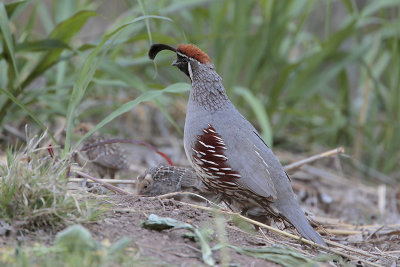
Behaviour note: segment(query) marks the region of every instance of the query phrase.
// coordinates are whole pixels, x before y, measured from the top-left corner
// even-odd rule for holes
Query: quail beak
[[[178,66],[179,64],[180,63],[176,60],[178,59],[174,60],[172,64],[170,65],[174,66]]]

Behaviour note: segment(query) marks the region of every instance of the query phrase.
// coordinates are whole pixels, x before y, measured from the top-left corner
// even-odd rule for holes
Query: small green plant
[[[67,182],[66,175],[68,168],[68,160],[61,160],[52,157],[45,148],[40,148],[39,145],[46,135],[33,138],[29,140],[25,148],[18,151],[9,147],[7,151],[7,166],[0,166],[0,217],[11,223],[18,223],[18,225],[33,226],[54,225],[88,220],[91,216],[89,204],[84,195],[80,196],[76,196],[67,190]]]
[[[202,231],[195,227],[190,224],[182,222],[172,218],[166,217],[160,217],[154,214],[150,214],[147,221],[142,223],[142,227],[153,230],[161,231],[167,229],[185,229],[191,231],[191,234],[185,236],[193,239],[197,242],[199,242],[201,247],[202,259],[204,263],[210,266],[215,266],[215,262],[212,256],[212,251],[209,244],[210,235],[209,231],[205,229]]]
[[[124,238],[112,244],[106,241],[99,243],[95,241],[88,230],[80,225],[73,225],[57,234],[55,244],[49,247],[37,244],[30,248],[25,247],[7,248],[1,251],[0,263],[9,266],[78,266],[131,266],[135,263],[139,266],[143,266],[136,256],[136,250],[130,248],[131,242],[128,238]]]

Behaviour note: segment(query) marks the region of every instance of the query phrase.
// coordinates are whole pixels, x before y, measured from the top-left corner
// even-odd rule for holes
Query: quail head
[[[92,164],[93,167],[102,179],[107,175],[112,179],[114,179],[117,172],[125,169],[129,169],[129,164],[127,159],[122,149],[119,144],[115,143],[109,144],[104,144],[94,145],[98,143],[106,141],[111,138],[97,133],[94,133],[88,138],[84,141],[82,145],[82,150],[89,146],[96,145],[85,150],[88,159]],[[92,127],[90,124],[82,123],[74,129],[74,133],[80,136],[82,136],[89,132]]]
[[[188,44],[181,44],[176,48],[163,44],[155,44],[150,47],[149,56],[152,60],[161,50],[170,50],[176,53],[177,59],[171,64],[177,67],[191,79],[191,87],[184,129],[184,146],[187,158],[205,185],[223,194],[234,202],[242,211],[253,210],[259,207],[265,210],[273,217],[282,218],[292,224],[302,236],[319,244],[325,244],[321,237],[311,226],[299,204],[294,193],[288,176],[277,158],[272,151],[262,139],[252,124],[243,117],[228,98],[221,78],[217,73],[208,55],[194,45]]]

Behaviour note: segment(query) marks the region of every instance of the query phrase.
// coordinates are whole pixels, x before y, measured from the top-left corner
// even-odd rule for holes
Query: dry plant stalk
[[[129,180],[115,179],[106,179],[105,178],[101,179],[102,182],[108,184],[133,184],[137,183],[133,180]],[[81,183],[85,180],[85,178],[81,178],[73,177],[72,178],[68,178],[68,182],[72,182]],[[88,183],[98,183],[93,180],[94,181],[88,181]],[[74,172],[76,172],[75,170]]]
[[[285,171],[291,171],[301,167],[302,166],[323,158],[330,157],[335,155],[339,155],[344,153],[344,151],[345,151],[343,147],[338,147],[338,148],[321,153],[307,158],[284,166]]]
[[[105,187],[105,188],[110,190],[116,193],[123,195],[132,195],[132,194],[122,189],[112,185],[108,183],[103,182],[102,179],[98,179],[86,173],[79,171],[74,171],[78,174],[86,178],[90,179],[95,182],[100,184]]]

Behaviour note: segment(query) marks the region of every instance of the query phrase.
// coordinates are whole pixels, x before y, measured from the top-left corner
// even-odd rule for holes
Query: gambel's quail
[[[163,44],[153,44],[149,52],[149,56],[152,60],[161,50],[171,50],[177,54],[177,59],[171,64],[177,67],[190,78],[192,87],[190,93],[184,131],[184,147],[188,159],[204,183],[209,187],[226,195],[243,211],[250,210],[260,207],[266,210],[274,217],[283,218],[292,224],[302,236],[319,244],[325,244],[321,237],[311,226],[299,204],[292,189],[290,180],[279,161],[270,148],[264,142],[255,128],[239,112],[228,98],[221,78],[217,73],[207,54],[192,44],[181,44],[176,48]]]
[[[150,196],[156,196],[174,192],[185,191],[199,191],[202,184],[201,180],[197,176],[195,172],[188,168],[172,166],[158,165],[158,166],[149,168],[141,175],[137,179],[136,190],[137,194],[141,195]]]
[[[96,145],[93,147],[85,150],[88,159],[101,178],[103,178],[108,174],[111,179],[114,179],[116,173],[120,170],[129,169],[129,165],[125,155],[120,145],[116,143],[95,145],[96,143],[100,143],[110,139],[109,137],[102,135],[98,133],[94,133],[88,138],[84,141],[82,145],[82,150],[89,146]],[[82,136],[86,134],[92,127],[90,124],[85,123],[81,123],[73,130],[77,135]]]

